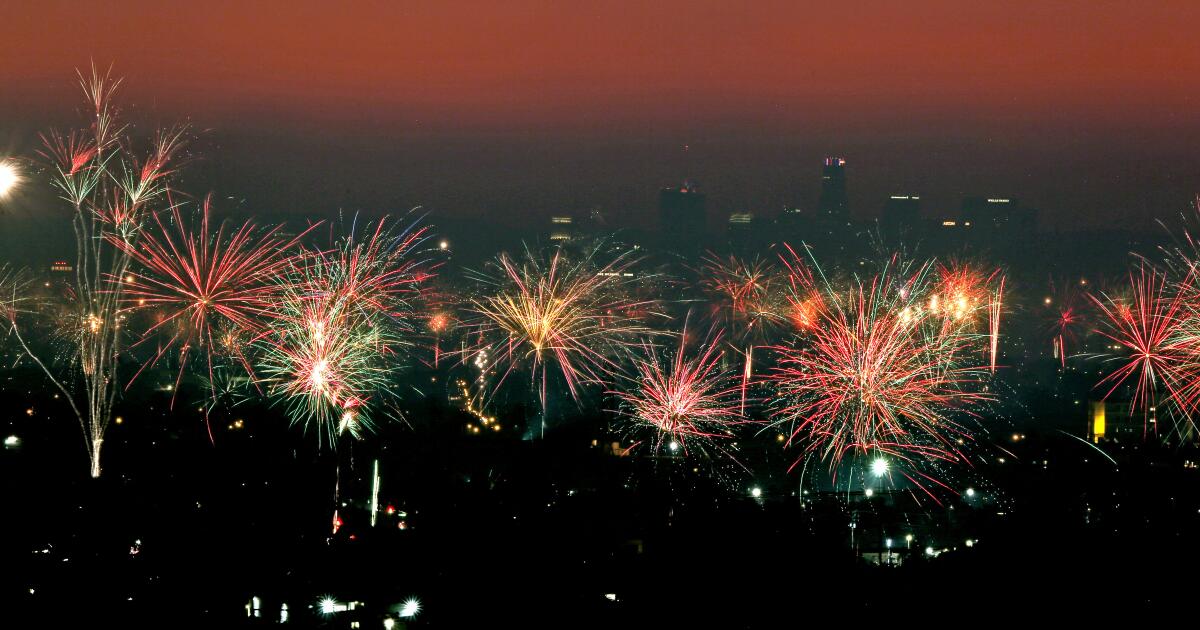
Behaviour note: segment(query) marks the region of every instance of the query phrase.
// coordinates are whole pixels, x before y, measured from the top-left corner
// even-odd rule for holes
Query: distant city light
[[[399,615],[403,618],[411,618],[416,616],[420,612],[421,608],[420,601],[415,597],[411,597],[405,601],[402,606]]]
[[[751,496],[755,498],[760,498],[762,495],[762,489],[756,486],[751,489]]]
[[[337,607],[337,603],[334,599],[327,597],[320,601],[320,609],[323,614],[330,614],[334,613]]]

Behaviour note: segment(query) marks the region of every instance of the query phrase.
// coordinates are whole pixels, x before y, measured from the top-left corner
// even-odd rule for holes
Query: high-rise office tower
[[[845,160],[839,157],[826,157],[822,171],[822,184],[820,197],[818,205],[818,214],[824,218],[848,219],[848,201],[846,187]]]
[[[676,250],[699,248],[706,232],[707,220],[705,195],[699,191],[695,183],[689,180],[679,187],[665,188],[660,191],[659,200],[660,229],[666,243],[671,244]]]
[[[1002,258],[1020,259],[1030,254],[1030,248],[1036,232],[1037,210],[1020,205],[1017,200],[1009,197],[968,197],[963,200],[960,221],[969,241],[976,246],[991,250]]]
[[[550,241],[557,242],[571,241],[575,235],[574,217],[560,215],[551,217],[551,224],[548,237]]]
[[[880,221],[880,225],[886,234],[893,237],[904,236],[913,236],[919,230],[920,222],[920,195],[891,195],[885,203]]]
[[[750,212],[736,212],[729,215],[727,227],[729,244],[733,251],[740,254],[747,253],[753,247],[755,238],[754,230],[755,226],[755,215]]]

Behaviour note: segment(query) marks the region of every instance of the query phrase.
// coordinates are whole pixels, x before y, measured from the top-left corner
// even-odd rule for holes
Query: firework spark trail
[[[156,133],[147,157],[139,160],[129,148],[125,126],[119,122],[113,96],[120,84],[109,72],[101,73],[93,65],[89,74],[77,73],[88,103],[88,128],[64,134],[55,132],[43,135],[45,149],[39,153],[50,162],[53,186],[73,210],[72,225],[76,243],[76,257],[70,291],[72,303],[70,352],[67,371],[56,370],[31,350],[15,321],[11,330],[25,352],[66,399],[80,423],[91,464],[91,475],[97,478],[101,474],[100,453],[119,388],[118,358],[125,342],[122,327],[123,284],[110,282],[114,278],[123,278],[132,260],[126,249],[112,245],[116,239],[130,246],[137,241],[151,206],[169,194],[168,179],[175,171],[174,160],[184,147],[184,126]]]
[[[574,262],[568,261],[561,250],[556,250],[547,262],[526,248],[524,259],[518,262],[503,254],[496,260],[497,278],[482,277],[480,281],[495,286],[494,292],[473,300],[472,308],[478,319],[473,325],[482,344],[468,353],[475,357],[481,350],[505,363],[503,374],[496,385],[497,390],[513,371],[527,369],[542,406],[542,430],[544,434],[548,369],[552,364],[563,378],[572,397],[578,401],[582,383],[602,383],[604,376],[618,370],[612,356],[633,346],[637,336],[654,334],[652,330],[641,323],[640,312],[651,308],[652,302],[634,300],[625,296],[632,275],[627,271],[634,262],[625,253],[603,267],[594,264],[595,251]]]
[[[803,452],[796,464],[811,455],[826,460],[834,471],[846,455],[890,455],[914,469],[925,463],[965,461],[958,445],[971,438],[967,429],[953,418],[958,411],[970,415],[972,407],[989,399],[988,395],[972,390],[986,377],[987,367],[964,362],[983,335],[958,322],[969,321],[976,309],[988,309],[990,301],[980,303],[954,298],[947,305],[939,295],[949,285],[931,278],[931,264],[912,271],[895,259],[869,281],[855,280],[847,291],[838,291],[824,279],[824,286],[801,282],[804,292],[818,291],[826,296],[818,323],[793,343],[774,347],[780,362],[767,379],[783,401],[772,411],[773,422],[792,426],[787,444],[802,442]]]
[[[646,343],[641,354],[634,362],[636,373],[633,386],[626,390],[614,392],[624,405],[621,414],[633,421],[635,428],[650,427],[655,431],[654,450],[659,451],[664,443],[677,444],[687,455],[690,444],[710,444],[712,440],[731,437],[731,427],[746,421],[738,408],[739,388],[736,375],[722,370],[720,366],[722,354],[719,350],[722,334],[717,332],[704,342],[696,354],[689,357],[687,350],[687,330],[686,323],[673,358],[664,358],[658,349]]]
[[[1130,273],[1130,291],[1127,298],[1104,294],[1090,297],[1100,316],[1101,327],[1096,331],[1130,354],[1125,357],[1110,355],[1110,360],[1120,362],[1119,366],[1096,385],[1100,388],[1108,387],[1103,397],[1108,399],[1120,386],[1132,383],[1134,407],[1147,417],[1154,406],[1169,403],[1182,419],[1196,408],[1200,372],[1197,339],[1187,332],[1190,316],[1187,298],[1193,287],[1194,275],[1190,274],[1177,283],[1171,283],[1166,274],[1143,262],[1136,273]]]
[[[428,259],[421,258],[417,249],[425,235],[425,229],[407,229],[396,236],[384,228],[382,220],[360,241],[353,231],[331,250],[302,249],[300,255],[290,258],[286,269],[277,280],[278,306],[272,313],[267,328],[255,341],[262,354],[259,366],[270,395],[286,402],[292,424],[317,425],[320,435],[334,436],[346,432],[357,437],[374,426],[372,412],[395,393],[391,387],[403,350],[413,342],[407,336],[414,331],[414,301],[419,297],[421,285],[433,276]]]
[[[817,282],[808,266],[791,246],[784,244],[788,253],[779,255],[785,267],[788,284],[786,295],[787,302],[786,317],[791,324],[794,332],[801,333],[809,330],[818,323],[825,309],[825,301],[817,287]]]
[[[173,206],[167,215],[173,228],[165,224],[162,215],[153,216],[152,230],[146,230],[136,244],[113,238],[113,244],[127,253],[137,265],[126,277],[110,279],[115,283],[124,283],[126,310],[150,310],[161,313],[161,318],[147,329],[135,346],[145,342],[160,332],[167,331],[168,339],[129,381],[130,385],[143,370],[156,364],[169,350],[178,347],[180,357],[175,392],[182,377],[192,350],[199,349],[207,359],[207,379],[213,381],[213,351],[222,347],[253,377],[253,370],[237,340],[260,333],[275,291],[274,279],[289,265],[297,244],[315,225],[291,239],[281,234],[282,226],[261,230],[251,221],[229,231],[223,221],[215,231],[210,228],[211,199],[210,195],[202,202],[199,226],[191,225],[183,219],[178,205]]]
[[[429,237],[429,228],[412,225],[396,234],[390,230],[385,219],[366,228],[367,237],[361,240],[357,233],[357,220],[352,224],[350,234],[343,239],[343,245],[328,251],[312,250],[307,253],[314,270],[313,274],[326,276],[323,280],[328,286],[322,289],[326,293],[344,295],[355,308],[367,313],[385,315],[411,331],[413,327],[413,302],[420,297],[422,286],[433,278],[437,265],[421,251],[420,247]]]
[[[748,261],[732,256],[724,260],[711,255],[705,257],[701,272],[702,276],[701,287],[715,299],[714,319],[717,323],[730,330],[744,343],[749,345],[766,339],[775,326],[788,320],[786,294],[783,290],[783,276],[775,266],[756,258]]]
[[[999,279],[998,286],[989,304],[989,355],[990,371],[994,374],[996,370],[996,365],[1000,332],[1000,327],[1003,305],[1003,296],[1006,278],[1002,274]]]
[[[1060,365],[1065,368],[1070,346],[1076,345],[1077,339],[1076,329],[1084,324],[1084,314],[1080,304],[1080,293],[1070,281],[1062,284],[1060,290],[1052,280],[1050,286],[1050,295],[1045,298],[1044,305],[1050,310],[1047,319],[1046,329],[1050,336],[1055,356],[1060,359]]]
[[[710,253],[704,260],[700,285],[714,300],[714,324],[733,331],[737,341],[729,343],[744,359],[741,382],[741,413],[745,412],[746,395],[754,376],[754,345],[769,343],[774,333],[783,325],[790,323],[801,330],[815,313],[815,302],[801,303],[792,301],[784,280],[791,275],[758,258],[747,261],[732,255],[723,260]],[[788,271],[795,274],[785,258]]]

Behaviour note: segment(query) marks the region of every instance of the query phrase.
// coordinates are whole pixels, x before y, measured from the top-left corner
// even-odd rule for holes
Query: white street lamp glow
[[[884,476],[888,471],[889,465],[886,459],[882,457],[878,457],[871,462],[871,472],[876,478]]]
[[[21,179],[18,171],[15,165],[8,161],[0,160],[0,199],[5,197],[20,183]]]
[[[421,608],[419,600],[415,597],[409,597],[403,604],[399,613],[399,616],[403,618],[411,618],[416,616],[420,612]]]

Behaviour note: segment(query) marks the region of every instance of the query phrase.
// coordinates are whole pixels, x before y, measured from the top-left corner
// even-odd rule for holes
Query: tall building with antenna
[[[707,212],[705,195],[699,191],[695,181],[687,180],[680,186],[661,189],[659,195],[659,224],[661,235],[670,247],[680,253],[691,253],[693,249],[698,251],[705,238],[707,223]]]
[[[845,219],[849,217],[846,186],[845,159],[838,157],[826,157],[822,171],[822,181],[821,192],[818,204],[818,213],[824,218]]]

